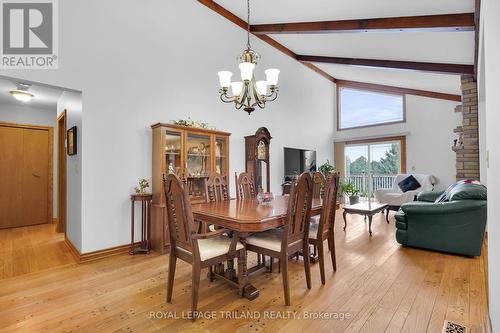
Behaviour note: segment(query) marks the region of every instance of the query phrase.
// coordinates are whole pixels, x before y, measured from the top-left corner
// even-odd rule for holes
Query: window
[[[404,95],[358,89],[354,88],[340,86],[338,89],[338,107],[337,128],[340,130],[401,122],[405,122],[405,106]]]
[[[348,182],[353,183],[360,192],[364,194],[370,194],[375,190],[382,188],[391,188],[396,175],[400,173],[406,173],[406,138],[402,136],[400,137],[374,138],[372,139],[344,142],[344,159],[343,163],[345,179]]]

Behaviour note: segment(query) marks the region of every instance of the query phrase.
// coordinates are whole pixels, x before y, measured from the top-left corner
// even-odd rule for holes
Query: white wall
[[[66,156],[67,163],[66,167],[67,173],[67,192],[69,195],[67,201],[67,212],[66,235],[75,247],[81,250],[82,238],[82,225],[81,221],[82,217],[82,179],[81,175],[82,155],[82,93],[64,91],[58,101],[57,110],[58,115],[66,110],[66,130],[76,126],[77,128],[77,155]]]
[[[52,110],[30,107],[29,104],[24,105],[12,104],[0,104],[0,122],[9,122],[13,123],[35,125],[52,127],[54,131],[53,134],[54,146],[53,157],[53,218],[57,218],[57,178],[56,174],[57,166],[57,136],[55,131],[56,127],[56,116],[57,118],[56,109]]]
[[[83,123],[81,173],[82,177],[81,252],[87,252],[124,244],[129,241],[129,195],[139,178],[151,176],[151,124],[187,117],[208,122],[219,129],[232,132],[230,143],[230,173],[244,170],[244,136],[254,133],[259,126],[266,126],[273,137],[271,144],[271,191],[280,192],[283,173],[283,146],[317,150],[318,164],[332,157],[334,87],[331,83],[309,69],[252,37],[253,48],[260,52],[263,58],[258,66],[257,75],[263,78],[263,69],[273,66],[280,68],[280,96],[264,110],[258,110],[250,116],[218,100],[217,70],[228,69],[235,72],[237,68],[236,57],[245,47],[246,37],[244,31],[222,17],[195,1],[151,0],[147,1],[100,0],[60,0],[60,64],[58,70],[18,71],[2,71],[2,74],[83,91]]]
[[[480,81],[484,80],[484,84],[479,84],[480,90],[483,86],[485,90],[486,142],[486,147],[489,163],[487,171],[488,191],[488,262],[489,284],[489,296],[490,316],[492,324],[493,332],[500,332],[500,227],[498,223],[500,219],[500,208],[497,204],[500,200],[500,132],[497,127],[500,122],[500,61],[500,42],[499,38],[500,32],[500,3],[496,0],[487,0],[482,2],[481,11],[482,15],[484,42],[484,53],[483,57],[485,63],[479,74]]]
[[[437,190],[444,189],[455,181],[456,167],[455,169],[456,156],[451,147],[456,136],[453,132],[454,128],[461,125],[461,114],[453,111],[458,102],[435,99],[411,95],[406,95],[406,123],[379,126],[348,130],[336,131],[334,135],[336,141],[345,139],[349,140],[364,138],[397,135],[407,135],[407,173],[432,174],[438,178],[439,182],[436,186]]]

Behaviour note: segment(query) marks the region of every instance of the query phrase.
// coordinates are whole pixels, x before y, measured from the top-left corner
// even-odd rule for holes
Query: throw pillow
[[[409,176],[398,183],[398,185],[403,193],[404,192],[415,190],[422,186],[421,185],[413,175],[411,175]]]
[[[449,201],[450,197],[449,199],[450,194],[454,188],[460,185],[465,184],[472,184],[481,185],[480,181],[468,179],[464,179],[456,182],[450,185],[435,201],[435,203],[440,203],[444,202]]]

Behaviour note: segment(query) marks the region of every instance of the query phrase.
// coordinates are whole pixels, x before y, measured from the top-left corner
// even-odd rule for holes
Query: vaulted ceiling
[[[449,94],[443,96],[460,95],[460,74],[474,74],[476,36],[474,12],[477,0],[318,0],[251,0],[251,30],[255,35],[334,81],[353,81]],[[198,0],[243,28],[246,24],[247,9],[245,0]]]

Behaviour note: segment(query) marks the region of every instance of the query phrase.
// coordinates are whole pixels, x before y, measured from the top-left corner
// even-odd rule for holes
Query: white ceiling
[[[355,58],[465,64],[474,64],[474,31],[440,32],[436,31],[402,32],[377,32],[361,33],[292,34],[278,34],[270,36],[297,54]],[[312,0],[251,0],[251,24],[259,24],[373,18],[463,13],[474,12],[474,0]],[[460,80],[458,75],[446,75],[413,71],[316,63],[316,65],[335,78],[349,80],[450,93],[459,93]],[[246,21],[246,0],[216,0],[217,3]]]
[[[29,89],[29,90],[34,96],[30,102],[22,102],[15,99],[11,96],[9,92],[16,89],[16,82],[24,82],[26,81],[2,77],[0,75],[0,104],[15,104],[19,105],[45,109],[56,111],[57,109],[57,103],[59,98],[63,91],[62,89],[33,84]]]
[[[251,10],[251,24],[315,21],[355,19],[389,17],[460,13],[474,12],[474,0],[270,0],[250,0]],[[246,0],[214,0],[220,5],[246,21]]]

